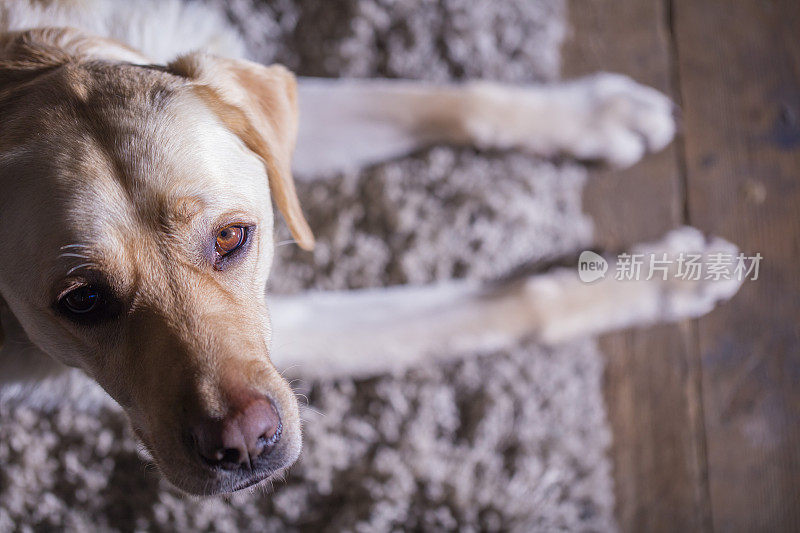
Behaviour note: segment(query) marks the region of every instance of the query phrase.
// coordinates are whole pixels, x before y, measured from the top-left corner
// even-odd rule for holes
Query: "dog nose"
[[[227,416],[222,419],[207,419],[192,429],[192,435],[199,454],[208,464],[230,470],[239,469],[243,467],[252,468],[253,461],[273,448],[280,439],[282,427],[278,412],[270,400],[262,396],[250,398],[231,408]]]

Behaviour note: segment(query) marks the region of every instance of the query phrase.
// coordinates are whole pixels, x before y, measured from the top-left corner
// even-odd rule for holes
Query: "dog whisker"
[[[285,373],[292,369],[301,366],[298,364],[295,364],[291,365],[281,371],[279,371],[279,374],[282,376],[280,377],[285,377]]]
[[[90,259],[89,256],[83,255],[84,254],[68,253],[63,253],[58,256],[60,257],[73,257],[85,259]]]
[[[300,393],[295,393],[297,397],[304,399],[305,401],[306,406],[308,406],[310,402],[309,401],[308,397],[304,394]]]
[[[81,269],[81,268],[97,266],[93,263],[83,263],[74,267],[67,271],[66,275],[68,276],[70,275],[77,270]]]
[[[292,239],[288,240],[281,241],[275,244],[275,247],[285,246],[286,245],[296,243],[296,240]]]
[[[326,416],[325,414],[307,405],[306,406],[302,406],[304,410],[307,410],[312,412],[318,415],[323,417]]]

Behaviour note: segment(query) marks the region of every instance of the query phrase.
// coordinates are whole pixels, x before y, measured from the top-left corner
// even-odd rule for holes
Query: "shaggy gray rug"
[[[591,340],[547,350],[527,342],[502,353],[464,354],[459,362],[415,368],[404,375],[294,384],[309,401],[304,413],[305,448],[300,461],[270,492],[209,499],[187,498],[165,484],[141,455],[118,408],[106,400],[94,411],[78,407],[80,387],[52,411],[12,405],[0,406],[0,531],[75,530],[351,531],[432,530],[606,531],[613,529],[613,494],[607,450],[610,440],[601,394],[602,358]],[[313,255],[288,246],[279,247],[271,291],[286,293],[310,288],[341,289],[430,282],[457,277],[492,279],[532,262],[554,258],[583,249],[591,238],[591,225],[581,212],[581,192],[586,173],[580,166],[551,163],[520,155],[438,147],[356,173],[300,185],[301,198],[319,242]],[[275,0],[252,6],[252,0],[236,0],[227,4],[228,15],[241,29],[256,60],[281,61],[305,75],[386,76],[437,79],[485,77],[513,81],[553,80],[558,74],[558,48],[564,33],[564,8],[562,0],[341,0]]]

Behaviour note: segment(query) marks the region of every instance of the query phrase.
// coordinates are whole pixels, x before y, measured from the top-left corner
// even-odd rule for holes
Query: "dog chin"
[[[238,473],[208,466],[192,455],[183,443],[164,446],[168,450],[176,448],[163,454],[160,447],[154,445],[154,439],[149,438],[150,434],[137,425],[131,425],[132,429],[165,479],[177,489],[187,494],[201,497],[237,493],[237,492],[258,490],[272,480],[281,477],[286,470],[298,460],[302,448],[300,431],[285,430],[281,442],[265,457],[261,458],[251,471]]]
[[[273,472],[266,471],[262,472],[253,472],[252,475],[243,479],[237,476],[211,472],[193,468],[191,472],[184,471],[170,471],[157,461],[155,462],[164,479],[168,481],[173,487],[190,496],[205,497],[234,493],[266,482],[273,476]]]
[[[255,472],[243,479],[238,476],[230,476],[222,475],[209,478],[188,479],[184,477],[179,481],[165,475],[175,487],[188,494],[200,497],[206,497],[255,491],[267,486],[269,482],[281,476],[284,469],[274,471]]]
[[[230,490],[224,489],[219,490],[214,494],[236,493],[246,491],[246,490],[251,492],[266,486],[268,482],[280,476],[283,470],[275,472],[257,475],[250,479],[233,486]]]
[[[247,491],[259,490],[273,480],[280,477],[298,458],[289,453],[287,458],[286,450],[273,450],[274,456],[268,460],[268,466],[263,466],[250,471],[237,473],[199,465],[190,460],[172,461],[161,461],[153,451],[151,447],[146,445],[155,462],[165,479],[177,489],[187,494],[202,497],[230,494]],[[164,465],[171,465],[168,470]]]

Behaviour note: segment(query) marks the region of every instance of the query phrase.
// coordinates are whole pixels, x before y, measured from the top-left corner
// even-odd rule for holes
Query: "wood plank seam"
[[[699,503],[700,529],[713,532],[714,528],[709,479],[705,416],[703,401],[701,352],[700,347],[699,320],[686,320],[684,334],[687,344],[687,351],[690,358],[690,375],[694,377],[687,382],[687,395],[694,396],[694,402],[689,401],[688,406],[695,406],[696,412],[689,413],[694,426],[695,444],[694,449],[699,485],[696,490]],[[663,0],[665,30],[668,41],[668,62],[671,93],[677,107],[678,129],[674,142],[675,150],[676,167],[678,174],[679,194],[682,200],[681,213],[682,222],[687,225],[691,225],[689,198],[688,170],[686,158],[686,138],[680,119],[684,101],[679,64],[679,50],[677,40],[675,9],[674,0]]]

